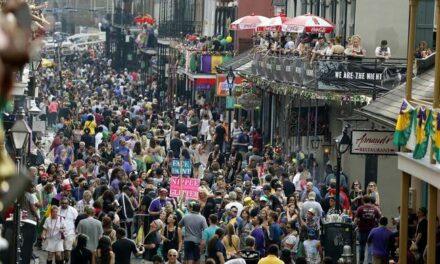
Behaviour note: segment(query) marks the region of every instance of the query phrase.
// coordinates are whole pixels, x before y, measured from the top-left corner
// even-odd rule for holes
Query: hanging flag
[[[198,60],[199,59],[197,55],[197,53],[196,55],[195,53],[190,56],[190,68],[191,72],[197,72],[198,70],[199,63]]]
[[[413,122],[414,106],[413,108],[405,98],[402,104],[398,117],[394,134],[393,143],[396,145],[401,146],[405,146],[407,143],[409,139],[411,132]]]
[[[223,61],[223,56],[219,55],[212,55],[211,62],[211,73],[217,73],[217,71],[216,67],[222,63]]]
[[[433,113],[432,128],[432,148],[434,157],[439,163],[440,161],[440,114],[439,112],[435,112]]]
[[[201,72],[208,74],[212,73],[211,72],[211,55],[207,54],[201,56]]]
[[[416,126],[415,134],[416,136],[416,144],[413,153],[413,159],[422,159],[426,155],[428,143],[428,140],[432,130],[432,112],[424,107],[419,107],[415,118]]]

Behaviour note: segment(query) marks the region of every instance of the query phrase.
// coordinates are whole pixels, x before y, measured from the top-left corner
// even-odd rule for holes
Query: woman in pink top
[[[50,127],[54,126],[57,122],[57,116],[59,108],[59,104],[56,100],[56,98],[53,98],[51,103],[49,104],[48,109],[48,126]]]

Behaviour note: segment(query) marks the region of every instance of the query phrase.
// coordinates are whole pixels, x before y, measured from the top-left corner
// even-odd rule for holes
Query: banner
[[[393,144],[393,137],[394,131],[381,131],[359,130],[354,130],[351,137],[352,143],[351,154],[357,154],[380,155],[395,155],[398,150],[397,146]]]
[[[191,160],[187,160],[173,159],[171,165],[171,172],[172,176],[179,176],[181,175],[185,177],[190,177],[192,168]]]
[[[194,88],[198,91],[210,91],[216,84],[216,79],[210,78],[195,78],[194,81]]]
[[[170,182],[170,197],[180,197],[180,196],[182,192],[186,194],[186,199],[193,199],[197,200],[198,198],[198,189],[200,186],[200,179],[189,178],[171,177]]]
[[[225,96],[229,95],[229,88],[226,79],[226,75],[224,74],[217,74],[217,84],[216,95],[219,96]],[[239,76],[235,76],[234,83],[232,90],[233,90],[233,96],[236,89],[238,89],[237,90],[241,88],[242,82],[243,81],[241,77]],[[234,94],[237,96],[239,95]]]
[[[374,62],[348,61],[329,61],[323,60],[317,62],[316,71],[316,78],[318,81],[318,89],[325,90],[372,90],[375,86],[378,90],[389,90],[399,85],[405,81],[406,75],[406,68],[395,65],[383,63],[377,63],[376,66]]]

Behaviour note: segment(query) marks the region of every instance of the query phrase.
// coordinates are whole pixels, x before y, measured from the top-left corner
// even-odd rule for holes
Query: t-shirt
[[[180,156],[180,151],[183,145],[182,140],[181,140],[177,138],[173,138],[170,142],[170,148],[173,152],[174,156],[174,158],[179,158]]]
[[[71,253],[71,263],[76,263],[87,264],[91,263],[92,257],[92,252],[89,250],[85,248],[86,249],[82,249],[74,248]]]
[[[279,224],[278,223],[274,223],[269,226],[270,238],[271,239],[270,241],[271,245],[272,243],[275,244],[280,245],[281,241],[281,237],[283,234],[283,232]]]
[[[374,256],[383,257],[387,257],[389,254],[389,242],[392,235],[392,233],[388,228],[384,227],[377,227],[372,229],[368,237],[368,241],[371,243],[372,251],[372,255]]]
[[[250,235],[255,238],[255,249],[263,256],[265,253],[265,245],[264,232],[262,228],[260,227],[253,229]]]
[[[249,249],[246,249],[239,252],[240,256],[246,261],[246,264],[257,264],[260,258],[260,253],[257,251]]]
[[[380,213],[378,209],[374,206],[370,204],[366,204],[358,208],[357,213],[356,211],[356,216],[359,220],[358,227],[359,227],[359,231],[362,232],[369,233],[373,228],[377,226],[378,221],[380,217]]]
[[[184,237],[184,241],[190,241],[199,244],[202,238],[202,234],[203,230],[207,228],[207,224],[206,220],[202,215],[194,213],[191,213],[184,216],[179,223],[179,225],[181,225],[185,227]]]
[[[99,239],[102,237],[103,231],[102,225],[101,222],[93,218],[89,217],[80,221],[77,228],[77,233],[81,233],[86,235],[89,239],[87,244],[87,248],[92,251],[95,251],[97,248]]]
[[[214,236],[215,232],[219,227],[217,226],[209,226],[208,228],[203,231],[202,236],[202,240],[204,240],[207,246],[208,241]],[[206,246],[206,252],[205,252],[207,255],[207,248]]]
[[[215,260],[216,264],[220,264],[220,261],[218,255],[217,257],[217,252],[221,252],[223,254],[225,261],[226,259],[226,251],[225,247],[221,241],[219,240],[217,240],[215,246],[209,250],[208,251],[208,258],[211,258]]]
[[[122,264],[129,264],[130,262],[132,252],[134,254],[138,253],[137,252],[137,249],[135,243],[129,239],[123,238],[124,239],[120,239],[113,243],[112,248],[113,251],[115,255],[115,263]]]
[[[268,255],[267,257],[261,259],[258,263],[259,264],[284,264],[284,261],[280,260],[277,256],[272,255]]]
[[[215,132],[216,138],[215,143],[218,144],[222,143],[224,140],[224,139],[226,132],[225,128],[221,125],[217,125],[216,129],[215,127]]]

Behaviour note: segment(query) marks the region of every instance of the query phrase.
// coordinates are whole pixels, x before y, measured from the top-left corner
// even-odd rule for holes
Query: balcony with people
[[[380,41],[375,48],[367,50],[362,44],[362,36],[354,35],[344,39],[334,33],[336,26],[324,19],[314,15],[308,14],[292,18],[287,18],[281,14],[272,18],[266,18],[254,15],[243,17],[231,23],[230,30],[247,30],[251,29],[255,32],[252,37],[253,47],[249,53],[250,61],[234,69],[241,75],[271,86],[278,84],[289,85],[302,89],[338,92],[347,92],[370,94],[374,97],[378,94],[392,89],[404,82],[406,77],[406,58],[395,58],[392,54],[392,48],[393,39]],[[433,66],[433,62],[430,49],[422,42],[420,46],[415,52],[416,61],[413,74],[419,74]]]

